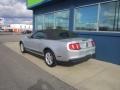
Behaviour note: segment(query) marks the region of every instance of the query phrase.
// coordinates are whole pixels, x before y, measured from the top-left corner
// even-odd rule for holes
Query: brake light
[[[72,50],[80,50],[80,44],[78,43],[72,43],[70,44],[69,45],[69,49]]]
[[[95,46],[95,43],[92,39],[91,44],[92,42],[92,46]]]

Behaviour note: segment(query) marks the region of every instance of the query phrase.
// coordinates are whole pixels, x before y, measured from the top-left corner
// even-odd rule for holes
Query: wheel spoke
[[[51,54],[50,53],[46,53],[46,59],[45,57],[46,61],[46,62],[48,65],[52,65],[53,61],[51,60],[53,59]]]

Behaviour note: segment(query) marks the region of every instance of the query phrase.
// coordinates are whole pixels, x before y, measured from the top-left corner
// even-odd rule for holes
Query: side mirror
[[[29,39],[33,38],[32,35],[30,35],[26,37],[30,38]]]

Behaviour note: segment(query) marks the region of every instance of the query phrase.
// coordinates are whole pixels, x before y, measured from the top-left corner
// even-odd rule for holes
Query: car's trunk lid
[[[92,39],[82,38],[71,38],[67,39],[63,39],[58,41],[69,43],[70,42],[75,42],[80,43],[80,45],[82,49],[85,48],[92,47],[92,42],[91,44]]]

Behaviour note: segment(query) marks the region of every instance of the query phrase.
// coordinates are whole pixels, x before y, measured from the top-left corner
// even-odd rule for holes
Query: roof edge
[[[51,1],[53,0],[46,0],[43,2],[38,3],[32,6],[29,6],[27,5],[28,3],[27,0],[26,1],[27,3],[26,4],[27,8],[27,9],[32,10],[36,7],[39,6],[40,6]]]

